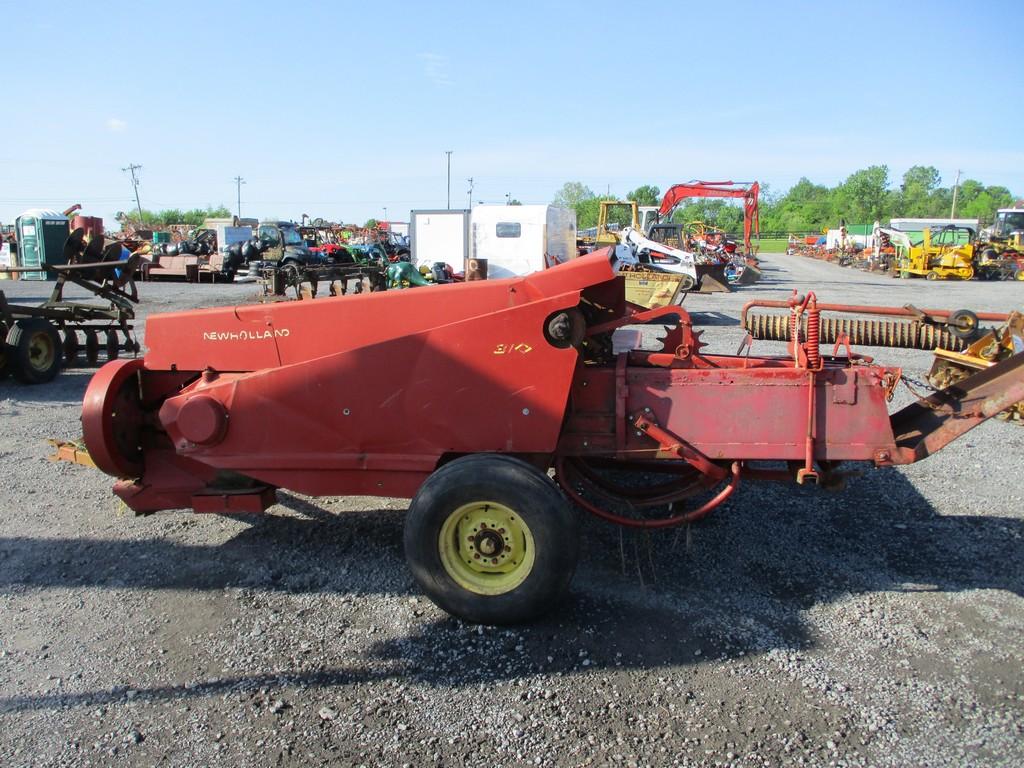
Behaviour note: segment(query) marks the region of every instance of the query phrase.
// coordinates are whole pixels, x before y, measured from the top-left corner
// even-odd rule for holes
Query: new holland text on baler
[[[878,365],[849,351],[850,334],[825,327],[813,294],[784,302],[777,319],[744,317],[755,335],[790,338],[788,356],[707,355],[686,311],[677,306],[645,311],[628,304],[607,250],[525,277],[271,305],[252,305],[151,316],[147,321],[145,358],[110,362],[95,375],[84,398],[82,421],[89,461],[118,480],[114,492],[139,514],[181,508],[226,514],[261,512],[274,502],[276,488],[312,495],[368,495],[412,498],[403,534],[408,564],[420,587],[443,609],[470,621],[498,624],[526,620],[546,610],[566,591],[575,566],[578,539],[572,503],[617,523],[662,528],[699,519],[730,496],[744,477],[829,482],[841,461],[888,466],[919,461],[978,424],[1024,398],[1024,354],[1015,354],[890,416],[886,405],[902,375],[899,368]],[[638,324],[668,325],[659,350],[614,351],[612,333]],[[929,325],[887,319],[889,333],[908,337],[906,326]],[[840,341],[828,356],[819,347],[824,328]],[[644,474],[641,484],[622,478],[631,469]],[[927,346],[921,331],[907,343]]]

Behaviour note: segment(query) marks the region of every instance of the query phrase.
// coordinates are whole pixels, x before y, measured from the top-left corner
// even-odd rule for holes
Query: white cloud
[[[454,84],[449,75],[448,70],[448,65],[449,61],[448,57],[440,54],[429,52],[421,53],[417,56],[423,63],[424,71],[424,75],[434,86],[445,87],[450,86]]]
[[[119,133],[125,131],[127,127],[127,122],[117,117],[111,117],[106,120],[106,128],[112,132]]]

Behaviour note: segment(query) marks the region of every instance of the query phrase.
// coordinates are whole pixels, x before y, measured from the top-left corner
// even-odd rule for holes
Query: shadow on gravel
[[[722,312],[712,311],[688,310],[695,327],[699,328],[706,326],[739,326],[738,316],[730,315]]]
[[[839,288],[844,289],[851,286],[864,286],[877,288],[886,284],[882,281],[843,281],[841,286],[833,286],[827,289],[822,289],[823,281],[820,279],[800,281],[785,277],[779,279],[769,278],[758,281],[754,286],[772,286],[777,285],[783,287],[793,287],[806,285],[814,288],[824,296],[831,291],[835,291]]]
[[[351,668],[294,670],[139,690],[134,697],[160,701],[275,686],[337,687],[367,680],[398,677],[441,687],[461,687],[531,675],[622,668],[653,669],[814,645],[802,615],[808,608],[848,596],[874,592],[1004,590],[1024,597],[1024,521],[1001,516],[940,516],[898,470],[881,470],[853,480],[845,492],[838,494],[767,483],[747,485],[716,515],[687,532],[628,533],[589,519],[583,522],[583,555],[570,599],[543,622],[511,628],[474,628],[452,618],[412,618],[409,634],[374,645]],[[185,545],[162,540],[106,541],[83,539],[0,539],[0,589],[5,591],[70,587],[217,590],[232,587],[271,592],[415,596],[417,592],[402,563],[401,510],[385,509],[332,514],[329,508],[281,493],[294,515],[255,518],[253,525],[221,546]],[[126,697],[126,688],[69,695],[43,694],[0,698],[0,712],[99,705]],[[302,642],[302,624],[296,624],[295,644]],[[188,526],[190,516],[167,517]]]
[[[0,381],[0,400],[7,400],[30,403],[51,402],[58,400],[82,400],[87,386],[98,367],[91,368],[74,368],[61,371],[53,381],[39,385],[28,385],[20,383],[12,377]]]

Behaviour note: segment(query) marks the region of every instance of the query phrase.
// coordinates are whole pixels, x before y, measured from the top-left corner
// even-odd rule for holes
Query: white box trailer
[[[448,263],[457,271],[465,270],[468,259],[486,259],[488,278],[500,278],[525,275],[576,257],[576,220],[574,211],[550,205],[478,205],[471,210],[420,210],[411,212],[411,257],[414,264],[429,267],[438,262]]]
[[[464,270],[470,247],[470,211],[461,209],[451,210],[411,210],[410,215],[410,226],[409,233],[412,264],[430,266],[438,262],[449,264],[456,272]]]
[[[471,220],[471,256],[477,259],[486,259],[488,278],[502,278],[529,274],[566,261],[576,256],[576,218],[573,210],[550,205],[479,205],[473,209]]]

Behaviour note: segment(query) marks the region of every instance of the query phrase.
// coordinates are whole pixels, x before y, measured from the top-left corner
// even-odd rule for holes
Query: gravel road
[[[1019,483],[1024,427],[989,421],[928,461],[905,469],[869,471],[839,493],[770,484],[746,484],[722,509],[687,531],[637,535],[588,519],[571,597],[550,620],[515,629],[468,626],[448,617],[419,594],[402,562],[403,500],[303,497],[288,493],[262,518],[232,518],[176,513],[134,518],[115,505],[108,478],[87,468],[47,462],[46,437],[76,438],[80,401],[91,372],[83,367],[36,388],[0,381],[0,452],[5,464],[0,503],[0,764],[6,766],[87,765],[737,765],[943,766],[1024,764],[1024,496]],[[766,256],[763,282],[729,295],[691,296],[686,303],[716,351],[733,352],[743,335],[736,326],[740,306],[752,297],[778,298],[814,287],[820,300],[1005,311],[1024,304],[1022,284],[900,282],[800,257]],[[246,301],[252,285],[143,284],[141,314]],[[926,353],[878,350],[875,358],[921,378],[931,361]],[[4,283],[9,298],[43,296],[45,283]]]

